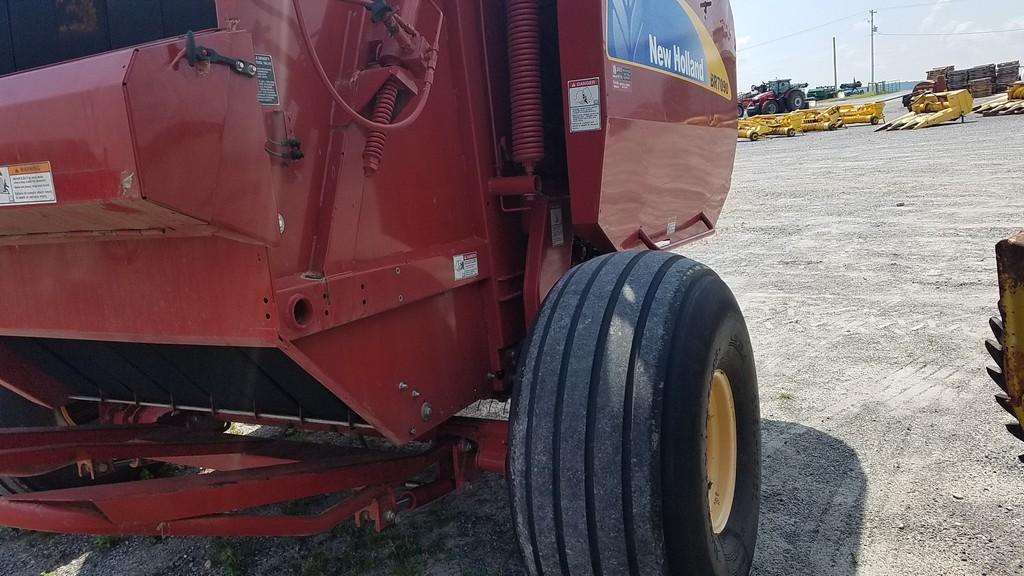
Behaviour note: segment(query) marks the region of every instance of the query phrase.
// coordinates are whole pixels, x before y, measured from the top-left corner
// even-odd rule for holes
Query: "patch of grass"
[[[243,561],[243,557],[232,540],[225,538],[214,538],[211,542],[211,559],[213,563],[222,569],[224,574],[228,576],[242,576],[246,573]]]
[[[782,400],[786,401],[790,401],[795,399],[795,395],[789,392],[783,392],[779,394],[779,399]]]
[[[332,573],[330,560],[324,550],[318,549],[309,554],[304,554],[300,557],[293,559],[290,563],[291,572],[302,576],[330,576]]]
[[[95,537],[94,542],[95,547],[99,550],[109,550],[117,546],[125,540],[125,538],[116,536],[102,535]]]

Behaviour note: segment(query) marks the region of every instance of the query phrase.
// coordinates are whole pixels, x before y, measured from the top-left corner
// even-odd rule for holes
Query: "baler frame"
[[[378,531],[395,522],[396,514],[422,506],[463,486],[484,471],[505,474],[506,422],[456,418],[437,432],[435,440],[406,453],[234,435],[223,432],[189,430],[178,426],[151,424],[0,430],[0,475],[15,476],[29,471],[50,470],[74,464],[88,465],[86,473],[96,474],[94,462],[109,471],[114,460],[153,461],[204,469],[209,473],[7,496],[0,499],[0,516],[5,524],[36,531],[163,536],[300,536],[321,533],[348,519],[372,523]],[[246,510],[305,498],[344,494],[341,498],[316,515],[298,516],[268,513],[246,514]],[[407,483],[432,467],[437,473],[431,480],[411,485]]]

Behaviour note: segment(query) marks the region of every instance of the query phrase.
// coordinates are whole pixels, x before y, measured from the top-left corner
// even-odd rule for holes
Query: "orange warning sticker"
[[[9,166],[0,166],[0,208],[8,206],[57,203],[51,166],[49,161]]]

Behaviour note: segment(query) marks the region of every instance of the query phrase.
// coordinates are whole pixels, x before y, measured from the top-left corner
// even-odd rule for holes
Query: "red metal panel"
[[[66,206],[70,211],[76,202],[93,201],[138,196],[135,188],[122,189],[122,178],[135,172],[135,162],[123,92],[124,75],[131,58],[131,51],[123,51],[0,78],[0,166],[37,162],[51,162],[59,206],[6,206],[0,209],[0,231],[4,234],[22,234],[57,231],[76,230],[81,218],[72,217],[73,222],[63,222],[61,216]],[[42,210],[48,214],[45,218],[31,216]]]
[[[266,134],[257,97],[257,82],[220,65],[191,67],[180,56],[185,47],[183,40],[137,48],[125,81],[133,136],[136,144],[142,195],[148,200],[263,244],[275,244],[279,237],[276,200],[270,186],[270,158],[264,150]],[[197,43],[226,55],[252,62],[254,55],[251,35],[245,32],[221,32],[196,36]]]
[[[7,335],[161,343],[269,346],[277,344],[277,314],[267,266],[266,248],[215,238],[189,238],[54,244],[6,247],[0,250],[0,294],[0,332]]]
[[[573,219],[576,228],[591,241],[620,249],[641,247],[640,228],[654,241],[674,245],[708,232],[704,218],[714,226],[729,191],[735,154],[735,102],[687,81],[637,66],[628,66],[633,78],[628,89],[613,85],[613,64],[605,50],[562,50],[562,80],[600,79],[604,122],[602,131],[571,133],[567,99],[566,122]],[[559,2],[561,46],[606,46],[608,0],[589,0],[589,10],[570,2]],[[733,88],[736,83],[735,39],[732,33],[732,12],[728,2],[711,3],[701,25],[706,26],[724,60]],[[700,0],[686,0],[694,13],[705,14]]]
[[[488,332],[480,317],[483,294],[480,284],[472,284],[435,297],[299,340],[285,351],[391,441],[402,444],[419,437],[440,424],[488,392]]]

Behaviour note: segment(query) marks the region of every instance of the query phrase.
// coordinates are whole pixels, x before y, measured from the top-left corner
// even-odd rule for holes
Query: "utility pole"
[[[878,30],[875,24],[874,17],[877,12],[876,10],[870,10],[871,45],[871,91],[876,91],[875,88],[875,35]]]
[[[839,86],[838,82],[837,59],[837,54],[836,37],[833,37],[833,44],[834,66],[834,87],[838,92]]]

